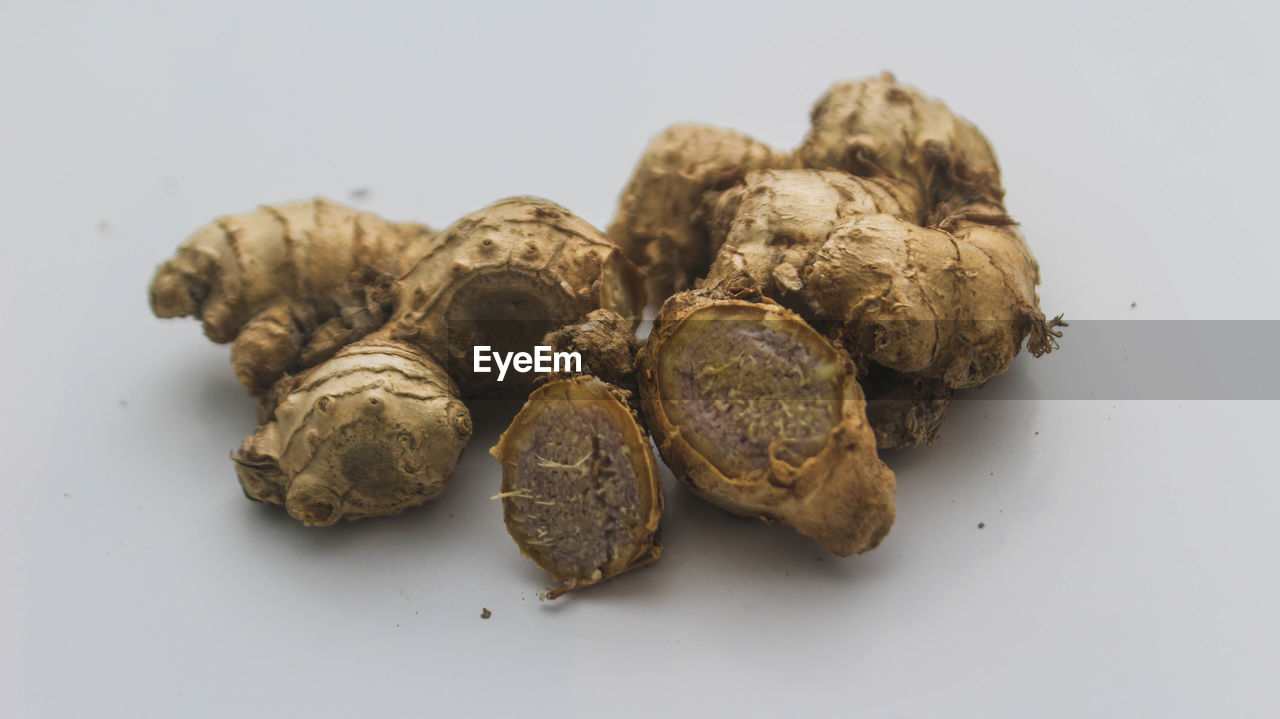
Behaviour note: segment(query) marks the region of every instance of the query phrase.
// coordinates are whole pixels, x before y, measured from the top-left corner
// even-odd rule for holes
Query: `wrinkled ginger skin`
[[[883,73],[874,78],[836,83],[818,100],[811,113],[811,128],[795,155],[804,167],[841,170],[857,176],[872,177],[885,176],[919,187],[930,207],[943,203],[981,201],[1000,203],[1003,197],[999,167],[990,143],[974,125],[954,114],[945,104],[897,81],[891,73]]]
[[[730,190],[704,195],[704,207],[712,218],[708,224],[709,237],[719,249],[704,284],[715,286],[731,278],[748,277],[761,292],[812,321],[843,318],[816,305],[806,287],[804,273],[836,226],[851,216],[882,214],[917,223],[922,213],[922,201],[915,187],[889,179],[855,177],[843,172],[799,169],[752,172]]]
[[[863,362],[874,362],[921,380],[939,380],[950,389],[978,386],[1007,369],[1030,330],[1044,321],[1036,308],[1035,281],[1039,273],[1015,228],[993,210],[975,221],[958,214],[944,227],[920,227],[918,195],[911,186],[880,178],[862,178],[835,171],[781,170],[749,174],[739,186],[707,199],[716,207],[711,236],[722,237],[720,250],[705,282],[712,285],[737,276],[748,276],[762,292],[794,310],[819,327],[838,329],[833,336]]]
[[[716,184],[685,184],[681,189],[699,196],[665,201],[657,184],[634,181],[623,194],[615,224],[632,224],[631,208],[664,203],[679,217],[660,216],[662,226],[697,227],[683,237],[701,245],[682,254],[714,253],[701,287],[716,287],[747,278],[764,294],[794,311],[848,351],[861,371],[885,371],[900,374],[867,390],[871,402],[890,387],[893,401],[877,404],[871,415],[885,447],[911,446],[932,441],[954,390],[979,386],[1007,369],[1024,344],[1037,357],[1055,348],[1061,319],[1046,320],[1038,302],[1039,268],[1017,226],[1004,209],[999,166],[989,143],[974,125],[952,113],[944,104],[885,75],[834,85],[813,107],[811,130],[790,156],[756,147],[757,156],[774,158],[775,164],[747,169],[737,180]],[[674,256],[651,234],[629,236],[633,255]],[[649,152],[640,159],[635,178],[644,177],[656,162]],[[716,154],[714,149],[682,148],[692,159]],[[666,157],[662,166],[682,167],[680,158]]]
[[[527,397],[532,376],[510,375],[500,384],[495,373],[473,373],[473,348],[480,344],[498,352],[530,351],[547,332],[580,319],[599,307],[613,311],[635,327],[647,301],[642,275],[608,237],[562,207],[538,198],[511,198],[468,215],[439,234],[433,243],[416,245],[406,259],[406,271],[398,282],[397,312],[392,319],[395,337],[411,343],[423,338],[443,341],[424,345],[428,351],[445,348],[439,360],[459,383],[464,397],[490,396]]]
[[[245,441],[235,459],[242,486],[249,499],[284,505],[290,515],[309,526],[327,526],[340,520],[397,514],[441,494],[471,432],[470,414],[458,398],[458,390],[442,368],[412,346],[375,335],[342,349],[335,357],[310,371],[291,378],[267,420]]]
[[[554,352],[577,352],[582,361],[581,372],[566,374],[582,374],[594,376],[609,384],[634,394],[636,390],[635,379],[635,358],[640,346],[630,322],[625,318],[610,310],[600,309],[590,313],[581,321],[547,333],[542,342]]]
[[[867,417],[873,428],[879,450],[894,450],[932,444],[937,438],[944,415],[953,400],[954,392],[935,381],[913,379],[883,367],[872,365],[867,374],[859,378],[859,382],[868,398]]]
[[[232,342],[232,360],[239,380],[257,394],[263,392],[286,372],[298,371],[326,359],[343,346],[377,329],[388,316],[390,280],[399,272],[401,255],[409,245],[430,240],[432,232],[421,224],[388,222],[374,215],[318,198],[308,201],[269,206],[238,215],[222,217],[196,231],[180,247],[175,256],[158,267],[150,288],[150,303],[155,315],[164,318],[190,316],[201,318],[206,336],[216,343]]]
[[[237,373],[259,398],[260,425],[233,458],[245,493],[252,499],[284,505],[290,514],[309,526],[397,513],[441,493],[471,431],[470,416],[459,398],[493,393],[497,378],[472,376],[464,349],[473,340],[491,341],[497,349],[528,340],[525,351],[549,329],[577,321],[600,306],[614,309],[634,325],[646,301],[641,274],[604,235],[556,204],[535,198],[510,198],[467,216],[439,236],[414,224],[397,224],[322,200],[270,207],[219,220],[198,232],[157,273],[151,289],[152,308],[159,317],[199,315],[211,340],[234,341],[232,356]]]
[[[866,404],[851,360],[795,314],[768,300],[739,299],[717,289],[680,293],[664,303],[637,361],[641,406],[660,453],[677,477],[699,496],[732,513],[781,522],[814,539],[831,552],[843,557],[875,548],[888,533],[895,517],[893,474],[878,457],[875,436],[866,416]],[[809,377],[824,377],[830,389],[823,399],[791,396],[783,383],[711,366],[683,354],[688,348],[715,342],[714,332],[730,326],[751,333],[762,331],[790,338],[791,343],[817,359],[801,371]],[[670,367],[698,376],[719,375],[736,384],[719,400],[685,396]],[[764,432],[768,456],[763,462],[711,440],[707,436],[718,422],[728,422],[727,431],[748,436]],[[828,416],[814,420],[822,434],[802,439],[752,426],[756,418],[775,427],[787,425],[793,412]],[[724,343],[707,350],[727,367],[754,359],[744,354],[744,343]]]
[[[790,165],[789,157],[738,132],[700,125],[678,125],[667,129],[654,138],[645,150],[621,198],[608,234],[645,273],[653,296],[660,301],[677,291],[693,288],[695,279],[704,274],[715,252],[696,213],[701,196],[708,191],[733,185],[749,171]]]
[[[663,506],[660,477],[648,437],[628,403],[628,394],[590,375],[554,378],[534,391],[491,452],[502,464],[502,498],[506,528],[522,552],[561,584],[547,593],[546,598],[555,598],[566,592],[591,585],[656,561],[662,555],[658,529]]]
[[[976,387],[1007,370],[1027,336],[1045,325],[1034,290],[1035,270],[1008,235],[1013,229],[978,224],[954,233],[941,228],[926,228],[883,215],[853,216],[835,228],[803,274],[805,290],[822,315],[838,318],[843,324],[842,337],[846,347],[860,356],[916,378],[941,380],[946,387],[956,389]],[[1033,336],[1030,349],[1038,356],[1049,349]]]

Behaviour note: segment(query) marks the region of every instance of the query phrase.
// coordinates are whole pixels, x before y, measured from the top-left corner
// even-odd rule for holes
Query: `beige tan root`
[[[643,410],[660,452],[677,477],[705,499],[733,513],[782,521],[841,556],[873,549],[888,533],[894,518],[894,476],[877,456],[876,443],[852,361],[793,313],[772,302],[743,292],[733,297],[716,289],[680,293],[664,303],[637,361]]]
[[[743,157],[721,151],[722,142],[686,133],[683,144],[655,142],[641,159],[613,222],[636,258],[676,258],[660,237],[682,236],[680,258],[715,253],[703,284],[711,288],[748,279],[760,291],[795,311],[849,351],[862,372],[876,372],[883,378],[868,388],[878,435],[885,446],[909,446],[932,441],[953,390],[978,386],[1006,370],[1024,343],[1036,357],[1055,348],[1061,319],[1045,320],[1035,290],[1040,271],[1015,223],[1004,211],[999,169],[989,143],[973,125],[953,114],[946,106],[887,75],[834,85],[813,109],[811,130],[797,151],[787,157],[734,133],[736,147],[750,147],[754,163],[727,161],[733,180],[719,183],[657,183],[665,168],[697,166],[700,157]],[[671,211],[651,213],[663,231],[634,232],[634,209],[656,204]],[[891,401],[877,404],[877,392],[891,388]],[[701,265],[691,262],[686,267],[696,273]]]
[[[416,246],[406,258],[407,272],[400,278],[396,314],[391,320],[395,336],[407,342],[424,342],[428,351],[444,348],[440,360],[458,382],[465,397],[482,396],[527,397],[533,375],[496,380],[496,374],[473,373],[473,351],[476,346],[490,346],[494,352],[529,351],[550,331],[579,320],[597,308],[612,310],[634,328],[647,300],[642,275],[604,234],[554,203],[534,198],[512,198],[468,215],[440,233],[433,243]]]
[[[534,198],[512,198],[470,214],[437,236],[414,224],[397,224],[322,200],[260,209],[240,216],[224,218],[197,232],[156,274],[151,293],[153,310],[160,317],[199,315],[211,340],[234,343],[232,355],[238,376],[260,397],[260,426],[236,454],[237,471],[248,497],[283,505],[308,526],[394,513],[428,500],[442,491],[470,433],[470,417],[457,397],[495,394],[518,395],[528,382],[499,385],[494,375],[473,375],[468,353],[472,344],[491,343],[495,350],[529,350],[546,330],[580,320],[593,309],[607,307],[636,322],[646,299],[640,273],[604,235],[556,204]]]
[[[716,250],[696,213],[700,198],[706,192],[731,186],[752,170],[787,166],[790,162],[787,156],[737,132],[698,125],[679,125],[662,132],[650,142],[621,198],[608,234],[646,274],[652,294],[660,301],[675,292],[692,287],[696,278],[704,274]]]
[[[546,598],[555,598],[568,591],[588,586],[656,561],[662,553],[657,529],[663,505],[658,469],[647,436],[629,405],[626,393],[592,376],[556,377],[535,390],[491,452],[503,467],[502,494],[505,525],[522,553],[562,584],[548,592]]]
[[[249,499],[284,505],[290,515],[309,526],[327,526],[340,520],[395,514],[442,494],[472,430],[468,410],[458,399],[458,389],[443,370],[415,347],[374,335],[342,349],[333,359],[306,373],[289,378],[268,418],[243,444],[235,459],[241,483]]]
[[[179,249],[175,256],[157,268],[150,290],[151,307],[158,318],[197,316],[202,320],[206,335],[216,343],[233,342],[232,359],[238,378],[251,390],[262,393],[284,374],[314,365],[385,323],[390,303],[390,280],[399,272],[401,255],[409,245],[429,239],[431,231],[421,224],[392,222],[319,198],[309,201],[260,208],[251,212],[221,218],[195,232]]]

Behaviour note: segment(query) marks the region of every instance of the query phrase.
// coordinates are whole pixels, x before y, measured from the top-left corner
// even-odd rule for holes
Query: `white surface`
[[[853,715],[875,717],[1273,716],[1280,710],[1275,443],[1276,402],[961,401],[935,448],[888,456],[899,477],[899,521],[880,550],[840,562],[789,530],[726,518],[667,482],[666,555],[656,566],[549,604],[535,599],[546,579],[518,553],[501,526],[495,463],[485,453],[504,419],[482,422],[449,494],[402,517],[312,531],[242,497],[226,455],[252,427],[252,411],[220,348],[203,341],[197,323],[152,320],[144,299],[150,272],[185,235],[214,216],[264,202],[372,188],[366,209],[440,225],[506,194],[547,195],[601,226],[647,137],[676,120],[731,125],[784,148],[800,141],[810,103],[833,81],[890,68],[980,124],[1000,152],[1011,203],[1044,267],[1043,305],[1073,319],[1278,318],[1274,224],[1278,68],[1274,10],[1259,4],[978,3],[715,6],[645,3],[625,11],[600,4],[396,8],[352,3],[333,8],[218,2],[196,9],[125,3],[6,2],[0,8],[0,314],[5,486],[0,523],[0,714],[8,716],[448,716]],[[1069,337],[1035,374],[1074,362]],[[1012,380],[1026,382],[1024,356]]]

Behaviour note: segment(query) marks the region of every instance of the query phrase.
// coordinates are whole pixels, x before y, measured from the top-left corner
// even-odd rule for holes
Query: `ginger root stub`
[[[593,376],[554,378],[535,391],[491,452],[502,463],[502,498],[506,528],[522,552],[562,584],[547,594],[549,599],[656,561],[662,552],[657,530],[663,503],[658,470],[648,439],[628,405],[625,393]]]
[[[894,518],[894,475],[877,456],[874,433],[866,417],[866,404],[851,359],[791,312],[771,301],[738,299],[717,291],[702,290],[678,294],[663,305],[638,360],[641,405],[662,455],[678,478],[707,500],[735,514],[778,520],[817,540],[825,548],[843,557],[873,548],[887,535]]]

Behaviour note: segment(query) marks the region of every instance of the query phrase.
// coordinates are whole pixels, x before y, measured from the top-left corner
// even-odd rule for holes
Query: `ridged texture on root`
[[[511,374],[500,384],[495,373],[472,373],[474,346],[488,346],[495,352],[531,351],[546,332],[580,320],[597,307],[615,311],[635,327],[647,300],[642,276],[607,236],[554,203],[534,198],[512,198],[468,215],[441,233],[431,245],[420,245],[406,260],[406,269],[398,283],[397,311],[392,320],[396,337],[408,341],[435,340],[425,346],[430,351],[440,350],[440,360],[459,383],[464,396],[526,396],[533,377]]]
[[[502,498],[506,527],[522,553],[562,584],[547,594],[550,599],[571,590],[588,586],[655,561],[661,554],[658,526],[663,504],[657,466],[646,434],[628,405],[625,393],[591,376],[554,379],[536,390],[491,452],[503,465]]]
[[[878,450],[900,449],[931,444],[936,440],[946,411],[953,400],[954,392],[935,381],[912,379],[887,368],[874,365],[859,380],[868,398],[867,417],[875,432]]]
[[[600,309],[590,313],[580,322],[568,325],[545,335],[543,344],[550,347],[553,352],[577,352],[583,363],[579,372],[561,373],[565,375],[581,374],[594,376],[609,384],[633,394],[636,390],[634,366],[635,358],[640,346],[630,322],[612,310]]]
[[[581,320],[599,307],[617,312],[609,322],[634,327],[647,300],[642,275],[605,235],[554,203],[534,198],[511,198],[469,215],[438,236],[419,225],[394,223],[322,200],[271,207],[221,219],[196,232],[157,272],[150,293],[158,317],[199,315],[211,340],[233,343],[232,358],[238,377],[259,397],[259,427],[234,457],[241,482],[249,498],[284,505],[291,515],[309,525],[396,513],[442,492],[472,428],[459,394],[520,396],[530,384],[530,376],[516,374],[499,386],[494,375],[473,375],[469,352],[473,344],[490,344],[495,352],[531,351],[547,331]]]
[[[975,126],[952,113],[945,104],[897,81],[891,73],[884,73],[874,78],[836,83],[815,105],[811,113],[811,129],[795,154],[804,167],[841,170],[854,175],[869,177],[885,176],[920,187],[929,206],[958,199],[963,203],[978,200],[999,203],[1003,197],[999,168],[989,142]]]
[[[150,290],[151,309],[159,317],[199,316],[207,336],[217,343],[233,342],[232,357],[238,378],[254,392],[264,391],[286,372],[299,371],[326,359],[343,346],[377,329],[387,318],[391,298],[390,281],[399,269],[400,257],[409,245],[430,239],[431,231],[422,225],[390,223],[376,216],[318,198],[310,201],[268,206],[240,215],[223,217],[196,231],[179,249],[175,256],[157,268]]]
[[[695,213],[704,192],[731,186],[752,170],[787,166],[790,161],[787,156],[738,132],[699,125],[677,125],[662,132],[650,142],[623,193],[608,234],[646,274],[654,297],[660,301],[675,292],[693,287],[695,279],[704,275],[714,253],[707,239],[705,230]]]
[[[760,162],[723,163],[739,170],[720,183],[657,183],[666,168],[698,167],[701,158],[729,156],[720,137],[685,133],[679,143],[658,140],[642,158],[620,204],[614,226],[633,227],[635,208],[651,208],[656,228],[682,227],[678,254],[662,232],[621,232],[633,257],[657,257],[687,264],[663,274],[701,273],[703,256],[713,257],[702,287],[748,284],[797,313],[851,354],[862,372],[878,365],[901,377],[867,388],[871,401],[881,389],[892,385],[913,398],[878,404],[870,416],[885,447],[899,447],[931,442],[953,390],[978,386],[1006,370],[1023,345],[1036,357],[1056,348],[1062,319],[1045,320],[1035,290],[1040,271],[1015,222],[1005,213],[999,167],[988,141],[972,124],[954,115],[945,105],[886,75],[834,85],[813,108],[811,129],[797,151],[786,157],[741,135],[718,130]]]
[[[663,458],[682,481],[707,500],[735,514],[778,520],[817,540],[824,548],[843,556],[872,549],[887,535],[894,518],[894,476],[877,456],[876,443],[852,361],[795,314],[770,301],[743,295],[732,297],[719,290],[701,290],[677,294],[665,303],[637,360],[642,409]]]
[[[470,416],[448,376],[431,359],[413,347],[376,335],[344,348],[338,355],[310,372],[283,380],[274,409],[255,433],[246,439],[235,459],[242,486],[250,499],[284,505],[292,516],[310,526],[326,526],[339,520],[396,514],[438,496],[443,490],[471,432]]]
[[[736,276],[746,276],[762,293],[811,319],[835,319],[821,314],[806,290],[803,274],[833,230],[847,218],[880,213],[910,222],[918,222],[922,212],[920,194],[913,186],[887,179],[855,177],[839,171],[801,170],[762,171],[748,174],[742,182],[725,191],[704,195],[704,211],[709,215],[708,234],[718,251],[705,283],[714,286]]]

